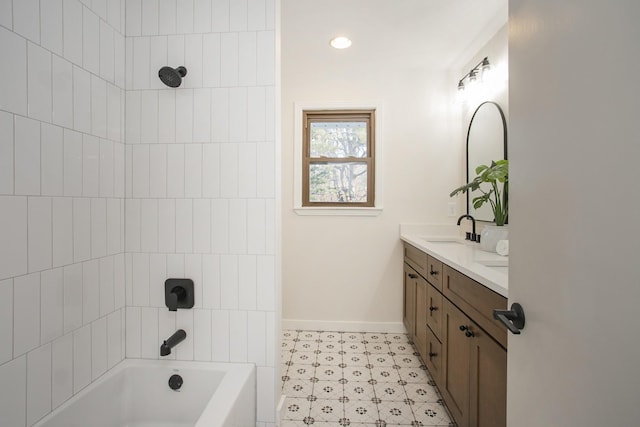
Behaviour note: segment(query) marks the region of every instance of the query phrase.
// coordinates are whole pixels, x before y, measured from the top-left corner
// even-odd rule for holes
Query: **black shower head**
[[[182,66],[178,67],[174,69],[174,68],[168,66],[164,66],[159,70],[158,75],[161,81],[166,85],[173,88],[179,87],[181,83],[182,79],[187,73],[186,67]]]

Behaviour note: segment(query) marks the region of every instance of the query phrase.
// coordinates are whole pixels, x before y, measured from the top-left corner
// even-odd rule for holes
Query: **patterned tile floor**
[[[316,426],[374,426],[378,427],[405,426],[454,426],[422,362],[406,334],[305,331],[284,330],[282,340],[282,393],[287,396],[283,413],[281,427]]]

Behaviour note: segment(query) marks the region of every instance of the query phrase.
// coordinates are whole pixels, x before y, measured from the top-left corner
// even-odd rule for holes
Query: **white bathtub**
[[[256,381],[255,366],[248,364],[141,360],[127,359],[73,397],[37,423],[37,427],[230,427],[254,427],[256,423]],[[178,391],[172,390],[167,383],[174,373],[183,377],[183,384]]]

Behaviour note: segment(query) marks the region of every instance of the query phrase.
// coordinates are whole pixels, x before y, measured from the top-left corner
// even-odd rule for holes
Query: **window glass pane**
[[[367,163],[351,163],[311,163],[309,173],[309,202],[342,203],[367,203]]]
[[[340,158],[351,157],[362,158],[367,157],[367,122],[337,122],[330,121],[326,122],[310,122],[310,157],[321,157]]]

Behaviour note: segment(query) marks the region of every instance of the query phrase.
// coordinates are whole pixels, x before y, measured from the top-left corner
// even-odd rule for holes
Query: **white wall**
[[[82,3],[76,0],[38,1],[0,1],[0,56],[6,72],[0,82],[0,291],[4,301],[0,316],[0,379],[5,386],[0,391],[1,424],[6,427],[31,425],[124,358],[125,259],[124,254],[124,74],[124,1]]]
[[[462,77],[481,61],[484,57],[488,57],[491,65],[487,81],[477,83],[475,90],[466,90],[459,94],[458,101],[462,110],[462,126],[461,133],[464,139],[466,137],[470,120],[478,106],[485,101],[493,101],[500,105],[508,121],[508,42],[508,28],[506,23],[487,43],[470,56],[465,65],[459,68],[458,75]]]
[[[363,51],[364,40],[354,40],[354,50],[328,52],[318,61],[311,48],[305,57],[298,49],[293,54],[293,44],[308,40],[308,45],[328,44],[328,40],[306,39],[309,35],[300,30],[315,16],[303,14],[289,3],[283,5],[282,48],[283,198],[283,318],[288,325],[332,327],[330,322],[341,322],[335,328],[391,328],[402,331],[402,248],[399,239],[399,223],[404,222],[452,223],[453,219],[446,216],[450,190],[459,184],[461,149],[458,128],[459,118],[451,109],[450,95],[455,92],[455,82],[434,59],[408,62],[383,61],[374,51]],[[378,217],[362,217],[298,216],[293,210],[294,102],[367,102],[378,101],[383,108],[377,118],[383,128],[378,140],[384,153],[384,161],[377,164],[383,174],[384,210]],[[420,40],[415,40],[415,56],[429,56],[420,50]]]
[[[275,27],[275,1],[195,1],[177,2],[127,0],[127,109],[126,120],[127,166],[126,170],[127,358],[157,359],[160,343],[180,328],[186,331],[187,339],[176,347],[170,357],[185,360],[248,362],[258,365],[258,422],[274,422],[277,358],[275,254]],[[195,281],[195,309],[169,312],[164,303],[164,280],[170,277],[188,277]],[[163,85],[157,77],[158,69],[165,65],[187,67],[187,74],[180,88],[172,89]]]
[[[492,101],[499,104],[504,113],[507,125],[507,136],[509,131],[508,52],[508,28],[505,24],[481,47],[470,55],[466,55],[466,62],[464,66],[460,67],[457,73],[459,79],[464,76],[485,57],[489,58],[491,69],[486,80],[476,84],[474,88],[468,89],[457,94],[457,101],[461,110],[461,125],[460,134],[465,145],[470,121],[479,105],[487,101]],[[461,182],[467,182],[466,171],[466,151],[464,149],[461,158],[462,170]],[[461,213],[466,212],[466,193],[457,197],[461,203]],[[463,221],[462,227],[467,231],[471,231],[470,221]],[[479,234],[485,223],[478,223],[476,230]]]

